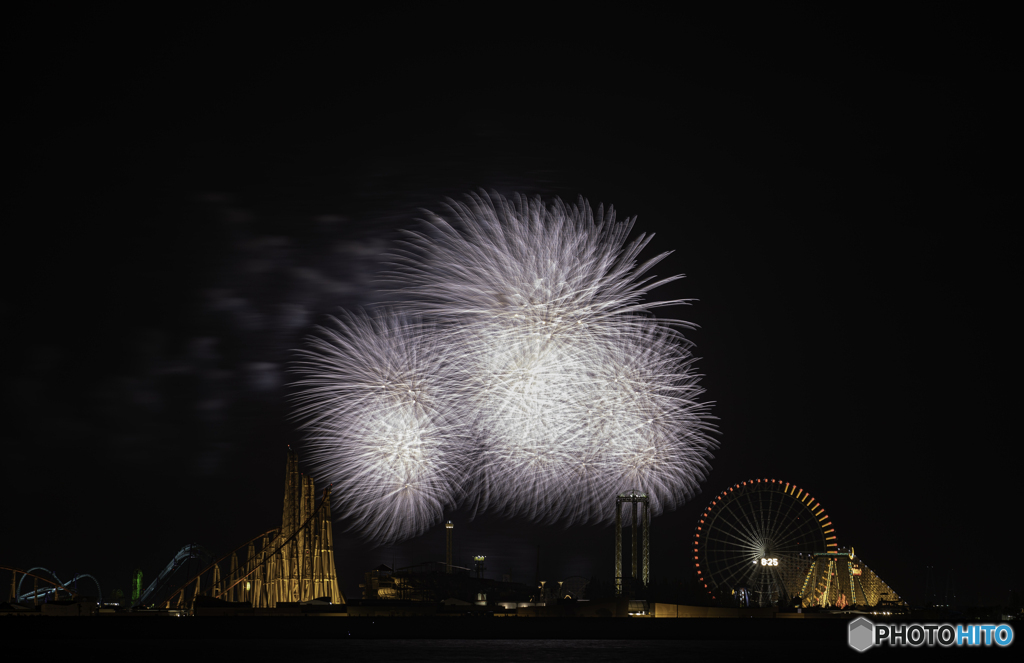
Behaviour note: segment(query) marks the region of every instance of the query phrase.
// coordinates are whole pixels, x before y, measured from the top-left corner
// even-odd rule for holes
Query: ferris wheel
[[[714,497],[701,515],[694,532],[693,555],[698,581],[716,601],[733,605],[765,607],[785,603],[799,594],[804,580],[814,561],[815,553],[837,552],[835,532],[831,520],[817,499],[793,484],[773,479],[755,479],[735,484]]]

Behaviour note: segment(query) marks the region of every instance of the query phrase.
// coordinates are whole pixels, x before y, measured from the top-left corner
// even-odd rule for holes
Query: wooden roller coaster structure
[[[286,472],[286,483],[282,526],[262,533],[246,541],[190,577],[159,604],[165,607],[191,608],[200,595],[233,602],[248,602],[255,608],[272,608],[283,602],[301,602],[319,599],[342,605],[345,601],[339,589],[334,563],[332,525],[330,501],[331,487],[324,488],[319,506],[315,505],[315,489],[313,479],[299,473],[297,454],[289,448]],[[240,563],[239,553],[244,549],[244,561]],[[225,562],[228,566],[227,573],[221,571]]]

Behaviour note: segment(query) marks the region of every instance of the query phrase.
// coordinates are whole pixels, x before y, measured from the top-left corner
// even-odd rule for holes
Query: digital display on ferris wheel
[[[778,566],[779,562],[778,558],[766,558],[762,557],[760,560],[760,566]],[[757,564],[756,560],[754,563]]]

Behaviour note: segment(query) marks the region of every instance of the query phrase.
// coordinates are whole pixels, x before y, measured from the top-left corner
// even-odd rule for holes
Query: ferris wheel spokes
[[[739,483],[714,496],[700,518],[694,538],[694,559],[699,580],[715,599],[719,593],[726,602],[731,595],[742,604],[771,605],[797,594],[815,552],[825,552],[836,544],[831,523],[820,504],[795,485],[774,480],[762,479]]]

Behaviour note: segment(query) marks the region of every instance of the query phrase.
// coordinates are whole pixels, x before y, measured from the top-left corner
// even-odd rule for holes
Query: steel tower
[[[649,583],[649,526],[650,522],[649,505],[649,497],[640,491],[633,489],[617,496],[616,501],[615,532],[615,586],[617,595],[621,595],[623,591],[622,572],[622,504],[629,502],[632,506],[632,528],[631,539],[632,547],[631,564],[632,568],[630,578],[635,580],[637,576],[638,557],[637,553],[638,539],[638,504],[642,504],[642,527],[643,537],[642,552],[641,581],[645,588]]]

